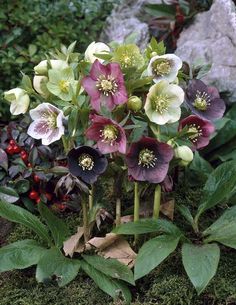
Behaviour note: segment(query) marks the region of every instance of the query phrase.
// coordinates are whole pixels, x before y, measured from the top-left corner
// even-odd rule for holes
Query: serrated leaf
[[[19,200],[19,196],[17,192],[12,188],[4,186],[0,186],[0,200],[4,201],[8,203],[13,203]]]
[[[220,250],[217,244],[199,245],[189,244],[185,243],[187,244],[183,244],[182,251],[182,258],[184,267],[187,274],[190,280],[197,291],[199,296],[205,288],[216,273],[220,257]]]
[[[177,246],[179,241],[179,237],[177,238],[172,236],[166,235],[162,235],[148,241],[141,247],[137,256],[135,265],[134,274],[135,280],[136,280],[144,276],[149,273],[149,272],[155,268],[175,250]]]

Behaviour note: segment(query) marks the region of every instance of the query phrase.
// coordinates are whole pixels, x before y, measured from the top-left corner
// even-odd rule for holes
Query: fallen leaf
[[[85,248],[86,250],[90,250],[93,246],[101,251],[109,246],[115,242],[115,240],[116,240],[120,238],[120,236],[114,233],[109,233],[104,237],[95,237],[91,239],[86,243]]]
[[[163,214],[169,218],[169,219],[173,220],[174,216],[174,214],[175,200],[173,199],[170,200],[162,204],[161,205],[160,210],[162,213]]]
[[[83,236],[84,232],[84,228],[82,227],[78,227],[77,231],[78,232],[73,235],[67,240],[63,243],[63,249],[65,253],[66,256],[68,256],[68,254],[71,258],[78,247],[80,243],[81,237]]]

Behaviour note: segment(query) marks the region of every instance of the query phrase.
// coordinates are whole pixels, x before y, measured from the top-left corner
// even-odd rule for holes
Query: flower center
[[[160,96],[156,96],[152,101],[152,103],[153,109],[161,114],[162,114],[166,111],[168,110],[168,106],[169,104],[168,99],[166,95],[158,95]]]
[[[49,112],[46,112],[42,113],[42,118],[46,120],[48,127],[54,129],[57,127],[57,114],[55,113]]]
[[[69,82],[64,80],[61,80],[59,83],[59,87],[62,92],[67,93],[68,93],[69,89]]]
[[[126,68],[130,67],[134,65],[134,60],[135,60],[133,55],[127,54],[128,53],[124,53],[121,55],[120,62],[122,67]]]
[[[100,92],[101,90],[103,94],[107,96],[110,94],[114,95],[118,88],[118,86],[114,78],[110,75],[106,76],[104,75],[100,75],[97,81],[96,86]]]
[[[154,61],[152,65],[154,73],[158,76],[162,76],[170,73],[171,69],[171,62],[169,60],[165,59],[158,59]]]
[[[197,142],[198,138],[198,137],[202,136],[202,130],[200,126],[195,124],[190,124],[192,125],[189,125],[187,134],[188,133],[191,135],[188,135],[188,137],[193,143],[196,142]]]
[[[112,147],[114,144],[114,143],[116,140],[118,136],[118,129],[113,125],[106,125],[103,130],[100,130],[101,134],[100,137],[102,138],[102,142],[109,143]]]
[[[139,154],[139,160],[138,165],[142,165],[142,167],[146,167],[148,168],[150,167],[154,167],[156,163],[157,157],[156,159],[155,155],[153,151],[146,148],[142,150],[141,150]]]
[[[206,111],[208,106],[210,105],[210,96],[205,92],[203,92],[197,91],[196,97],[194,101],[193,106],[197,109],[202,111]]]
[[[88,154],[84,154],[86,153],[82,154],[79,158],[79,163],[78,163],[80,167],[82,167],[83,170],[92,170],[94,166],[94,162],[92,157]]]

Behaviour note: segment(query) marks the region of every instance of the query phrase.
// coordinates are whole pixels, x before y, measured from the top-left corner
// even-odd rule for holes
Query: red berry
[[[20,154],[21,155],[21,159],[25,162],[29,161],[28,160],[28,155],[26,151],[24,150],[22,150]]]
[[[9,141],[9,143],[12,147],[13,146],[17,143],[12,139]]]
[[[52,194],[48,193],[45,193],[45,195],[48,201],[51,201],[52,199]]]
[[[13,155],[14,154],[14,150],[13,146],[9,145],[6,149],[6,151],[8,154]]]
[[[39,176],[35,175],[33,175],[33,180],[37,183],[41,182],[40,181],[40,180]]]
[[[37,192],[33,190],[29,193],[29,198],[33,200],[35,200],[39,198],[39,196],[38,192]]]
[[[20,153],[21,149],[18,145],[14,145],[13,148],[14,153]]]
[[[39,197],[34,201],[38,204],[39,204],[41,200],[41,198]]]
[[[32,168],[32,164],[29,162],[27,165],[27,167]]]

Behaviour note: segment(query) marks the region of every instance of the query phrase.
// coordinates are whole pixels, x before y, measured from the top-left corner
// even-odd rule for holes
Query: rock
[[[191,64],[198,59],[202,59],[207,63],[212,63],[211,71],[202,79],[208,84],[216,86],[219,90],[221,92],[227,93],[229,102],[236,102],[236,19],[235,4],[230,0],[215,0],[209,11],[198,14],[193,24],[182,32],[177,43],[177,49],[175,53],[183,59]]]

